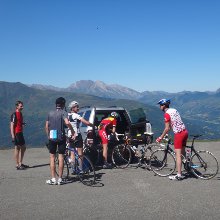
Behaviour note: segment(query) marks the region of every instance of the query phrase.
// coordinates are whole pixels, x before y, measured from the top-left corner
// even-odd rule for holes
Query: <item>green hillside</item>
[[[9,125],[10,119],[10,115],[14,110],[16,100],[22,100],[24,103],[24,108],[23,113],[25,121],[27,124],[24,131],[26,141],[28,146],[43,146],[46,140],[46,137],[44,129],[45,121],[48,112],[55,107],[55,99],[61,96],[65,97],[68,103],[73,100],[77,100],[80,104],[80,106],[120,106],[130,110],[137,108],[143,108],[147,117],[151,122],[155,133],[155,137],[158,136],[163,129],[163,114],[157,106],[153,106],[136,101],[123,99],[113,99],[75,93],[65,92],[61,92],[46,90],[40,90],[28,87],[20,83],[14,83],[0,82],[0,131],[0,148],[5,147],[12,147]],[[190,133],[201,133],[207,134],[203,137],[205,138],[213,139],[219,136],[219,126],[210,127],[210,122],[198,123],[196,121],[188,119],[185,121]],[[208,134],[206,133],[207,127],[209,128]]]

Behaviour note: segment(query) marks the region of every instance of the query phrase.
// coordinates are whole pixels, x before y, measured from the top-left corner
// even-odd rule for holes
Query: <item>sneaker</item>
[[[112,165],[110,163],[104,162],[103,169],[111,169],[112,167]]]
[[[64,184],[64,182],[62,178],[59,178],[57,182],[58,185],[60,185]]]
[[[19,165],[15,167],[17,168],[15,169],[20,170],[24,170],[26,168],[21,165]]]
[[[83,175],[84,173],[84,171],[83,170],[79,170],[79,175]]]
[[[29,165],[21,164],[21,166],[25,168],[29,168]]]
[[[53,179],[46,180],[46,184],[51,185],[56,185],[57,183],[55,178],[51,178]]]
[[[170,181],[171,180],[175,180],[179,181],[184,179],[184,176],[180,175],[182,176],[175,175],[171,175],[173,176],[169,176]]]

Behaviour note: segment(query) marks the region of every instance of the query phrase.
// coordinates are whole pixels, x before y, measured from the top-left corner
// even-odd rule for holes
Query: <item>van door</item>
[[[145,131],[146,133],[146,123],[150,123],[149,122],[146,118],[146,115],[143,109],[141,108],[137,108],[139,109],[135,109],[128,111],[131,121],[130,129],[130,133],[132,136],[136,136],[138,134],[144,134]]]

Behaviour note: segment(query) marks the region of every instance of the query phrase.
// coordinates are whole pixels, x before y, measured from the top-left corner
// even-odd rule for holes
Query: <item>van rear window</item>
[[[139,109],[134,109],[129,111],[129,113],[131,120],[132,123],[136,123],[146,121],[146,116],[144,110],[141,108],[137,108]]]

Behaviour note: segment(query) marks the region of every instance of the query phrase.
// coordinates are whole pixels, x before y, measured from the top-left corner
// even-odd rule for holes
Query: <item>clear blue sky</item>
[[[15,82],[19,81],[26,84],[34,83],[62,87],[66,87],[79,80],[100,80],[108,84],[119,84],[140,91],[156,91],[161,90],[169,92],[177,92],[185,90],[194,91],[214,91],[220,87],[220,1],[216,0],[58,0],[0,0],[0,81]]]

